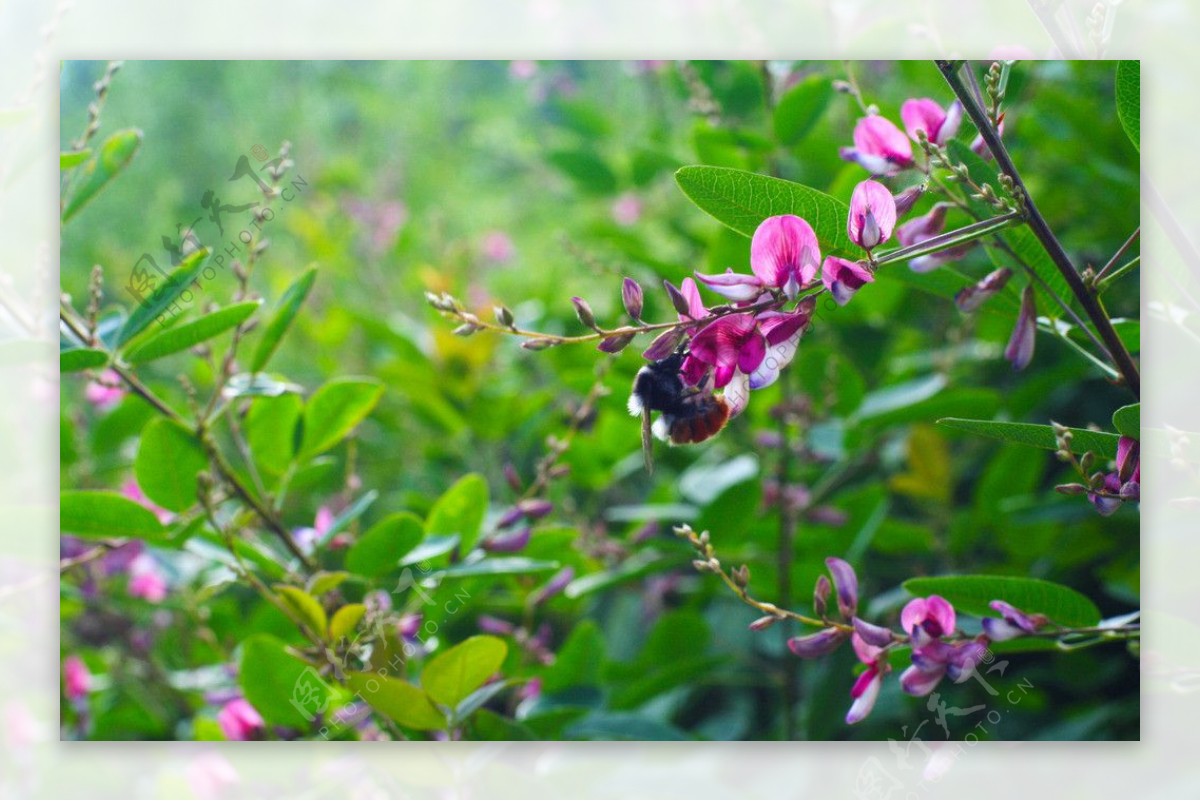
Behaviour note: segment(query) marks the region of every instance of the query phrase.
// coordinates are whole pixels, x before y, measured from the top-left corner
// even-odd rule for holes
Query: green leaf
[[[620,562],[614,567],[584,575],[570,582],[564,590],[565,597],[573,599],[621,584],[656,570],[676,560],[664,556],[652,548],[648,548]]]
[[[318,600],[301,588],[277,583],[274,588],[281,598],[309,629],[311,633],[319,637],[325,637],[328,626],[326,613]]]
[[[552,571],[561,567],[560,562],[532,559],[525,557],[498,557],[482,559],[474,562],[461,562],[433,573],[430,577],[443,578],[458,578],[478,576],[520,575]]]
[[[141,303],[133,310],[123,325],[115,342],[116,347],[122,346],[145,329],[169,308],[189,286],[193,284],[204,269],[205,262],[211,251],[207,248],[202,248],[186,256],[174,271]]]
[[[1140,61],[1123,60],[1118,62],[1116,70],[1115,89],[1118,116],[1122,126],[1131,141],[1140,153]]]
[[[554,693],[576,686],[601,686],[601,670],[605,656],[605,645],[602,632],[593,620],[584,619],[577,623],[558,653],[553,664],[543,676],[543,692]]]
[[[338,378],[328,382],[318,389],[309,400],[304,412],[304,425],[303,442],[299,455],[301,459],[308,459],[338,444],[366,417],[378,402],[383,392],[383,384],[375,379]]]
[[[1093,626],[1100,621],[1100,612],[1088,598],[1070,588],[1040,579],[1017,577],[974,575],[914,578],[903,583],[904,589],[915,596],[941,595],[960,612],[982,617],[987,616],[996,617],[997,613],[988,606],[991,601],[1002,600],[1029,614],[1045,614],[1052,622],[1069,627]]]
[[[277,397],[288,393],[297,394],[303,392],[303,387],[288,381],[282,377],[261,373],[239,373],[229,378],[221,392],[225,398],[250,397]]]
[[[139,148],[143,134],[139,129],[125,129],[114,133],[106,139],[100,147],[99,151],[83,169],[80,183],[67,202],[62,213],[62,222],[67,222],[111,180],[126,167]],[[60,154],[60,169],[62,159]]]
[[[431,702],[428,695],[419,688],[402,680],[370,673],[353,672],[347,676],[346,684],[358,694],[375,710],[403,727],[419,730],[436,730],[446,727],[445,717]]]
[[[60,497],[60,529],[64,532],[87,538],[103,538],[132,537],[154,542],[165,538],[166,530],[153,512],[123,495],[105,491],[64,490]]]
[[[499,638],[486,635],[479,635],[468,639],[431,659],[426,665],[421,676],[422,685],[430,697],[444,706],[454,708],[500,669],[508,652],[507,644]]]
[[[1137,439],[1141,438],[1140,423],[1140,403],[1123,406],[1115,412],[1112,419],[1114,426],[1119,434]]]
[[[275,637],[264,634],[253,634],[242,642],[239,672],[239,682],[245,697],[263,717],[267,723],[307,730],[319,714],[327,712],[333,692],[310,665],[289,654],[284,643]]]
[[[190,430],[175,421],[157,417],[143,428],[133,469],[139,485],[148,498],[169,511],[182,512],[198,502],[197,475],[209,467],[209,459]]]
[[[261,301],[256,300],[234,304],[210,313],[190,322],[170,328],[142,342],[126,355],[125,359],[132,364],[145,363],[190,348],[242,323],[261,305]]]
[[[278,476],[285,472],[295,454],[297,426],[302,415],[303,401],[298,395],[286,394],[275,397],[260,397],[254,400],[246,416],[245,427],[248,444],[258,465],[267,472]]]
[[[833,95],[833,84],[827,76],[818,74],[808,77],[791,88],[783,95],[775,109],[774,118],[774,129],[776,137],[782,145],[789,147],[794,146],[804,139],[822,115]]]
[[[82,164],[91,156],[92,152],[90,148],[86,148],[78,151],[60,152],[60,170],[69,170]]]
[[[436,501],[428,516],[425,529],[428,536],[458,535],[460,539],[460,551],[464,554],[469,553],[478,539],[488,504],[488,485],[481,475],[473,473],[461,478]]]
[[[591,151],[585,150],[559,150],[550,153],[546,158],[549,163],[574,181],[580,190],[594,194],[608,194],[615,191],[618,184],[616,176],[605,162]]]
[[[312,288],[317,274],[316,268],[310,268],[295,281],[285,292],[275,313],[265,328],[254,352],[250,367],[251,372],[261,371],[280,344],[282,338],[292,323]]]
[[[308,592],[315,597],[319,597],[328,592],[336,588],[351,575],[345,571],[319,571],[312,576],[306,584]]]
[[[530,741],[539,739],[533,731],[523,724],[501,716],[487,709],[481,709],[474,715],[473,724],[478,739],[488,741]]]
[[[83,371],[81,370],[99,368],[108,364],[109,354],[104,350],[84,348],[60,351],[60,372],[65,373]]]
[[[400,566],[402,567],[422,563],[448,553],[453,550],[459,545],[460,538],[457,534],[447,536],[436,536],[426,537],[424,541],[401,559]]]
[[[686,733],[672,725],[650,717],[643,713],[623,712],[595,712],[568,726],[565,731],[566,737],[574,739],[612,741],[681,741],[690,739]]]
[[[1053,430],[1049,425],[954,418],[942,418],[937,421],[938,425],[996,439],[1057,451],[1057,441]],[[1091,451],[1104,458],[1115,458],[1118,438],[1115,434],[1076,428],[1069,428],[1072,433],[1071,450],[1075,455]]]
[[[735,231],[750,237],[764,219],[774,215],[794,214],[803,218],[813,227],[824,254],[856,259],[863,255],[862,251],[849,240],[846,230],[850,208],[839,200],[809,187],[780,179],[725,167],[684,166],[674,174],[681,189],[695,205]]]
[[[341,638],[349,636],[367,611],[365,605],[360,603],[353,603],[340,607],[329,622],[329,637],[332,643],[338,642]]]
[[[424,536],[424,525],[420,518],[408,512],[402,512],[387,516],[370,528],[351,546],[346,555],[345,564],[346,569],[358,575],[376,577],[384,575],[398,567],[400,560],[420,543]]]

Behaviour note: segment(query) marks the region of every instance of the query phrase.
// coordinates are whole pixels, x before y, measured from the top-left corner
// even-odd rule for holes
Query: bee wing
[[[642,413],[642,446],[647,474],[653,474],[653,440],[652,435],[651,412],[648,408],[643,408]]]

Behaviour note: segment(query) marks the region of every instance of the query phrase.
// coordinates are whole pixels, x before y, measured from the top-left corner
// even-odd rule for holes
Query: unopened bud
[[[758,618],[749,625],[749,629],[755,631],[760,631],[765,630],[779,621],[778,617],[772,615],[768,615]]]
[[[585,326],[594,330],[598,330],[593,312],[590,306],[586,301],[579,297],[572,297],[571,300],[575,308],[578,319]]]
[[[1085,493],[1089,490],[1085,485],[1077,483],[1068,483],[1055,486],[1055,490],[1060,493],[1066,495],[1080,495]]]
[[[627,332],[606,337],[602,340],[597,347],[600,351],[613,354],[621,352],[624,348],[628,346],[635,336],[634,332]]]
[[[924,183],[920,183],[910,187],[894,195],[897,216],[902,217],[907,214],[926,191],[926,187]]]
[[[697,559],[692,561],[693,567],[699,572],[703,573],[708,572],[709,568],[709,563],[705,560],[701,560]]]
[[[557,340],[544,337],[539,337],[526,340],[521,345],[522,348],[533,351],[540,351],[554,346],[560,343]]]
[[[470,336],[480,329],[474,324],[469,322],[454,328],[453,334],[464,337]]]
[[[689,314],[690,308],[688,301],[676,287],[665,279],[663,283],[668,294],[673,306],[678,313],[685,315]]]
[[[1091,472],[1096,462],[1096,457],[1094,453],[1089,451],[1084,453],[1080,460],[1080,465],[1082,472],[1087,473]]]
[[[832,586],[829,580],[825,575],[820,575],[816,581],[814,588],[813,603],[814,611],[817,617],[824,619],[827,613],[827,602],[832,590]]]
[[[622,297],[623,303],[628,314],[635,320],[640,320],[643,311],[644,301],[644,294],[642,288],[638,282],[627,277],[623,279],[622,288]]]
[[[514,318],[512,313],[506,306],[501,305],[494,307],[495,317],[498,323],[503,326],[509,328],[513,327],[514,323]]]
[[[737,586],[744,589],[748,586],[750,579],[750,572],[747,565],[742,565],[734,568],[731,572],[731,577]]]

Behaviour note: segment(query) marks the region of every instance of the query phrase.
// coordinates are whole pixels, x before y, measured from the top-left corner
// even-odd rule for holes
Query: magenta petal
[[[1134,475],[1140,472],[1140,443],[1136,439],[1126,436],[1120,436],[1118,443],[1116,461],[1119,479],[1123,482],[1140,479],[1140,475]]]
[[[762,363],[766,355],[767,345],[766,339],[756,327],[746,340],[739,351],[737,366],[740,371],[747,374],[754,372]]]
[[[999,642],[1022,636],[1026,633],[1019,627],[1012,624],[1006,620],[991,618],[982,618],[981,623],[984,634],[992,641]]]
[[[852,725],[866,718],[876,703],[882,683],[882,674],[873,667],[859,677],[851,691],[851,695],[854,700],[845,718],[847,724]]]
[[[703,379],[705,374],[709,370],[709,365],[692,356],[689,355],[684,361],[681,367],[681,375],[685,383],[689,386],[696,386]]]
[[[914,218],[899,226],[895,233],[899,244],[904,247],[909,247],[939,234],[944,230],[946,213],[950,208],[950,203],[937,203],[925,214]]]
[[[866,283],[873,282],[874,276],[866,266],[859,263],[831,256],[827,257],[822,267],[822,281],[839,305],[845,305],[856,291]]]
[[[939,145],[944,145],[957,134],[964,114],[964,109],[960,101],[955,99],[946,110],[946,116],[938,132],[936,142]]]
[[[686,277],[682,282],[680,288],[680,293],[686,301],[688,306],[688,317],[693,320],[698,320],[706,317],[708,313],[703,303],[695,282],[691,277]]]
[[[918,132],[923,131],[930,142],[939,143],[938,139],[940,130],[946,120],[946,114],[940,105],[931,99],[927,98],[905,100],[901,108],[901,118],[909,137],[914,141],[918,141]]]
[[[936,595],[932,595],[927,598],[926,612],[928,620],[932,620],[940,631],[939,636],[952,633],[956,625],[956,616],[952,605],[943,597]]]
[[[912,149],[911,144],[904,134],[889,120],[881,116],[875,115],[859,119],[853,134],[854,147],[859,153],[884,158],[891,166],[893,171],[910,165],[912,161]]]
[[[819,244],[813,229],[806,221],[794,215],[782,215],[766,218],[757,228],[751,241],[751,269],[766,287],[783,288],[794,282],[799,287],[810,281],[815,274],[820,258]]]
[[[922,598],[914,598],[903,607],[900,617],[901,627],[907,633],[912,635],[915,628],[921,624],[925,619],[927,615],[927,606],[926,599]]]
[[[859,182],[852,193],[848,223],[848,234],[851,240],[869,251],[891,237],[897,218],[896,203],[890,191],[880,183],[870,180]]]
[[[736,364],[724,363],[715,365],[713,377],[715,388],[722,388],[727,386],[732,379],[736,370]]]
[[[859,164],[872,175],[884,175],[892,172],[896,169],[885,157],[864,153],[854,148],[842,147],[839,152],[840,157],[844,160]]]
[[[945,666],[939,667],[929,671],[922,670],[914,665],[906,669],[900,676],[900,685],[903,692],[910,695],[918,697],[925,696],[932,692],[945,674]]]

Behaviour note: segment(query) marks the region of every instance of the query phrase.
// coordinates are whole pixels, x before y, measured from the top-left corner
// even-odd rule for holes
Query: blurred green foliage
[[[562,62],[525,67],[501,62],[136,62],[115,76],[93,146],[122,128],[143,132],[136,157],[62,228],[62,286],[84,310],[92,265],[104,268],[101,316],[135,307],[124,287],[143,253],[169,265],[166,248],[190,227],[215,255],[244,259],[249,212],[225,212],[222,234],[202,201],[207,191],[233,207],[256,200],[251,182],[231,179],[239,159],[291,145],[293,199],[277,204],[251,285],[265,300],[239,358],[271,374],[236,399],[255,467],[235,466],[244,481],[289,486],[279,512],[288,529],[311,527],[322,506],[334,512],[314,551],[323,572],[350,571],[333,586],[287,590],[291,611],[327,637],[338,610],[383,590],[396,612],[420,613],[429,660],[399,658],[400,675],[423,686],[441,710],[410,683],[364,693],[370,705],[414,737],[449,713],[464,737],[638,739],[898,739],[928,711],[889,680],[874,715],[855,727],[844,726],[853,654],[803,664],[787,652],[788,623],[751,633],[757,613],[691,565],[692,553],[670,533],[678,522],[709,530],[724,565],[748,564],[753,595],[809,612],[808,590],[831,554],[853,563],[871,619],[894,623],[909,578],[961,573],[1043,578],[1078,590],[1109,616],[1138,606],[1138,513],[1131,503],[1105,519],[1083,500],[1052,491],[1071,474],[1049,452],[933,425],[943,416],[1112,429],[1112,413],[1131,399],[1060,339],[1040,332],[1032,366],[1017,374],[1001,356],[1016,310],[998,301],[970,317],[916,286],[897,264],[842,308],[822,308],[793,365],[714,441],[657,452],[654,476],[643,474],[638,422],[624,408],[643,342],[612,358],[586,345],[530,352],[490,332],[456,338],[422,293],[449,291],[485,319],[503,302],[525,329],[581,334],[569,297],[586,297],[603,325],[618,324],[622,275],[646,286],[646,321],[674,317],[660,281],[748,266],[749,240],[704,215],[675,185],[674,170],[693,163],[730,167],[791,179],[846,201],[864,171],[839,159],[861,110],[831,82],[850,78],[892,120],[907,97],[952,98],[932,63]],[[318,737],[316,723],[289,703],[289,687],[305,674],[297,626],[235,575],[248,568],[269,585],[295,579],[268,535],[238,542],[238,563],[200,516],[154,552],[172,587],[161,604],[130,597],[119,580],[68,570],[62,587],[63,653],[79,653],[104,682],[92,695],[89,720],[64,704],[64,729],[98,739],[217,737],[215,692],[238,685],[281,736]],[[1138,225],[1138,158],[1117,117],[1111,62],[1015,64],[1006,101],[1005,139],[1037,203],[1077,264],[1103,265]],[[1070,653],[1015,652],[997,686],[1033,685],[987,737],[1003,739],[1126,739],[1138,737],[1138,665],[1119,643]],[[90,372],[62,376],[62,488],[116,490],[135,473],[152,501],[177,512],[194,505],[194,487],[168,472],[199,459],[132,393],[107,410],[83,400]],[[519,554],[460,560],[536,477],[555,437],[565,441],[559,463],[570,470],[535,492],[555,505]],[[176,409],[189,408],[181,374],[207,398],[230,332],[210,340],[213,360],[178,351],[138,366],[138,376]],[[479,632],[481,614],[523,627],[489,652],[507,683],[472,701],[486,675],[437,676],[434,665]],[[83,127],[100,63],[66,62],[61,79],[63,151]],[[795,493],[813,500],[801,513],[791,564],[780,565],[779,471]],[[219,268],[169,331],[180,331],[210,303],[228,306],[238,282]],[[1139,297],[1136,270],[1104,295],[1113,318],[1130,318],[1135,345]],[[1002,704],[974,682],[940,687],[947,704]],[[373,639],[372,670],[405,650],[394,626]],[[955,267],[977,280],[995,267],[980,247]],[[340,685],[313,684],[315,698],[348,700],[363,678]],[[537,605],[529,598],[567,567],[566,590]],[[786,400],[803,423],[786,425],[772,411]],[[950,721],[955,739],[976,725],[973,717]],[[518,690],[536,676],[542,692],[521,700]],[[789,721],[783,687],[798,686]],[[403,584],[412,568],[427,581]],[[352,726],[330,736],[363,736]]]

